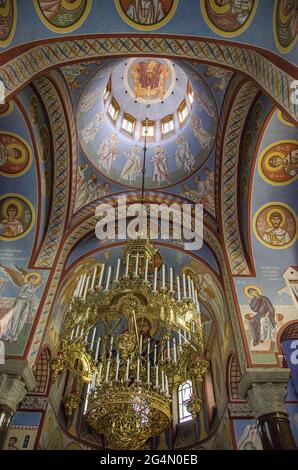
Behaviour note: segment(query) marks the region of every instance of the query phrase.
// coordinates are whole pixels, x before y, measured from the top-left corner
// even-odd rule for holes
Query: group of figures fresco
[[[85,162],[79,165],[77,177],[76,196],[75,208],[76,210],[94,200],[98,198],[103,197],[109,194],[109,183],[104,182],[100,184],[98,182],[98,178],[97,173],[93,172],[87,177],[86,173],[89,168]]]
[[[104,138],[97,153],[99,169],[109,176],[112,168],[113,162],[117,160],[120,155],[118,146],[119,142],[119,137],[115,132],[113,134]],[[134,143],[124,154],[127,159],[120,173],[120,181],[126,183],[133,184],[141,174],[142,168],[142,148]],[[168,167],[168,156],[163,145],[158,144],[153,148],[150,160],[152,167],[152,182],[159,186],[163,183],[171,183]],[[182,171],[186,174],[190,174],[195,170],[196,160],[191,150],[189,143],[184,134],[179,134],[176,139],[176,150],[174,156],[177,169]],[[193,126],[195,135],[201,143],[203,150],[210,149],[215,136],[212,136],[205,131],[199,118],[195,118]]]
[[[188,183],[183,184],[183,190],[179,195],[193,202],[199,204],[203,204],[213,215],[215,210],[214,199],[214,172],[209,168],[207,167],[203,169],[204,179],[200,175],[196,175],[193,180],[194,184],[194,188],[190,187]]]

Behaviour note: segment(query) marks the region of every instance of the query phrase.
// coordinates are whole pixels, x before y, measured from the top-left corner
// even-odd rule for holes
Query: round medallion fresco
[[[30,232],[34,224],[35,218],[34,208],[28,199],[23,196],[16,194],[6,194],[0,197],[0,239],[7,241],[14,241],[22,238]]]
[[[109,64],[108,68],[101,68],[89,81],[83,90],[78,103],[76,123],[79,139],[83,153],[96,170],[112,181],[129,188],[140,189],[142,182],[142,172],[144,137],[143,133],[145,117],[152,123],[152,135],[147,135],[147,143],[145,189],[165,188],[176,184],[188,178],[205,163],[215,143],[217,120],[217,107],[212,93],[203,78],[198,75],[196,79],[189,79],[188,65],[181,66],[165,59],[134,58],[127,61],[123,60],[116,61],[113,67]],[[133,118],[133,129],[130,134],[123,128],[125,115]],[[164,118],[172,120],[169,132],[164,133],[163,128]],[[116,106],[116,102],[118,109],[114,120],[110,114],[111,105]],[[182,123],[179,115],[181,104],[186,108]],[[192,102],[188,101],[191,90]]]
[[[17,9],[16,0],[1,0],[0,3],[0,47],[7,47],[13,39],[16,27],[17,17]]]
[[[2,105],[0,105],[0,118],[3,118],[8,116],[13,112],[14,108],[14,104],[12,100],[10,100],[10,101]]]
[[[288,119],[284,114],[282,111],[278,110],[277,112],[277,116],[280,121],[281,122],[287,126],[292,127],[294,127],[294,124],[290,121]]]
[[[228,37],[236,36],[242,33],[250,24],[255,14],[257,8],[258,0],[247,0],[243,1],[237,0],[202,0],[201,3],[202,12],[205,20],[211,30],[220,35]]]
[[[297,218],[293,210],[286,204],[279,202],[271,202],[261,207],[255,214],[253,226],[255,235],[260,242],[267,247],[273,249],[284,249],[289,247],[297,240]]]
[[[32,152],[30,147],[26,141],[22,138],[14,133],[0,131],[0,175],[8,177],[17,177],[22,175],[28,171],[31,166],[32,162]]]
[[[273,18],[275,40],[278,48],[281,53],[288,53],[294,46],[297,41],[298,33],[297,8],[298,8],[296,0],[275,0],[274,11],[274,20]]]
[[[260,156],[258,164],[259,172],[262,178],[269,183],[277,186],[286,185],[297,179],[298,169],[298,141],[292,140],[286,140],[284,141],[279,141],[272,144],[265,149]]]
[[[118,12],[122,19],[133,28],[141,30],[152,30],[157,29],[163,26],[171,20],[177,8],[179,0],[115,0],[115,4]]]
[[[89,15],[92,4],[92,0],[34,0],[34,4],[38,15],[45,26],[52,31],[59,33],[67,33],[73,31],[81,26]]]

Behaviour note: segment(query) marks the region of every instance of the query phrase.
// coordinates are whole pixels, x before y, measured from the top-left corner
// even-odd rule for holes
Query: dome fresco
[[[164,59],[132,58],[127,60],[115,61],[99,69],[86,84],[82,91],[77,108],[77,128],[79,139],[83,153],[96,170],[114,182],[136,189],[141,187],[144,139],[142,127],[146,117],[149,123],[153,123],[154,136],[147,134],[147,148],[145,185],[146,189],[163,188],[177,184],[190,176],[202,166],[209,156],[214,145],[217,125],[217,109],[214,97],[205,80],[186,65]],[[132,134],[123,129],[123,118],[128,115],[132,121],[134,129]],[[170,118],[173,122],[171,131],[164,133],[163,122]],[[115,109],[117,117],[114,121],[110,114],[111,102]],[[187,107],[184,117],[180,117],[180,111],[182,106]]]

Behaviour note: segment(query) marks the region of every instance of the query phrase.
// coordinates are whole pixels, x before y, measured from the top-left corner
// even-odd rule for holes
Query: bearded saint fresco
[[[163,0],[130,0],[128,7],[124,8],[124,1],[121,2],[123,8],[126,14],[130,19],[136,23],[140,24],[147,25],[155,24],[159,22],[165,17],[168,12],[165,7]]]
[[[275,329],[276,325],[275,314],[275,310],[269,298],[263,295],[262,290],[255,286],[247,286],[244,290],[245,295],[251,299],[249,303],[250,307],[254,313],[256,311],[256,315],[249,319],[249,326],[253,341],[253,346],[257,346],[258,344],[267,340],[274,340],[275,336]]]

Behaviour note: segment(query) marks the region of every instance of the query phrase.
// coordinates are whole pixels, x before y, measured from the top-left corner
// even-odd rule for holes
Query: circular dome
[[[177,184],[190,176],[204,164],[213,147],[216,133],[217,109],[213,95],[205,81],[187,65],[159,58],[138,58],[113,61],[100,68],[86,84],[79,99],[77,110],[77,131],[83,153],[96,170],[111,180],[121,185],[136,189],[141,188],[143,158],[145,143],[147,148],[146,159],[145,189],[165,188]]]

